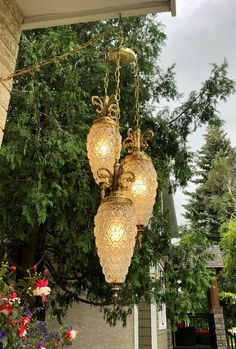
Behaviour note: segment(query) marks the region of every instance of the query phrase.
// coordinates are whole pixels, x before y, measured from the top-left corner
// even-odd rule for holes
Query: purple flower
[[[4,338],[6,334],[4,332],[0,332],[0,340]]]

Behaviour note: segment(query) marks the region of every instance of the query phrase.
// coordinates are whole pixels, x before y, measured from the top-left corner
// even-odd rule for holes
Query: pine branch
[[[102,307],[111,305],[111,303],[104,303],[94,302],[89,300],[83,299],[85,298],[78,297],[78,295],[70,290],[61,283],[60,277],[55,271],[55,270],[49,260],[47,260],[49,259],[45,260],[45,264],[48,268],[53,278],[57,284],[65,293],[69,294],[72,298],[78,302],[83,302],[81,303],[89,304],[94,306],[98,306]]]
[[[201,91],[192,101],[190,105],[183,110],[181,110],[183,111],[179,114],[173,119],[169,122],[166,124],[169,125],[181,118],[181,116],[187,112],[198,99],[202,96],[203,92],[204,92],[206,91]]]

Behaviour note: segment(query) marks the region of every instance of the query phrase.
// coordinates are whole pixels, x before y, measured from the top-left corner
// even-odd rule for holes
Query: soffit
[[[112,18],[117,18],[121,15],[121,17],[142,15],[150,13],[169,12],[169,10],[174,17],[176,12],[175,0],[156,0],[154,1],[140,0],[62,0],[15,0],[23,13],[24,18],[23,29],[30,29],[47,27],[52,26],[78,23],[102,20]]]

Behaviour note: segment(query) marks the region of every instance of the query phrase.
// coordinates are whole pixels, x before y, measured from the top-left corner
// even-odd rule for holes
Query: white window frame
[[[163,303],[161,304],[161,308],[158,312],[158,329],[161,330],[166,330],[167,328],[167,324],[166,311],[166,307],[165,303]]]

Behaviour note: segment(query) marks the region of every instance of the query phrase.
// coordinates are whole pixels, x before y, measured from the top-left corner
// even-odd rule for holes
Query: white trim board
[[[139,330],[138,313],[138,306],[136,305],[134,305],[133,313],[134,319],[134,349],[139,349]]]
[[[151,304],[151,334],[152,348],[150,349],[156,349],[158,348],[157,339],[157,307],[155,303],[153,304]]]

